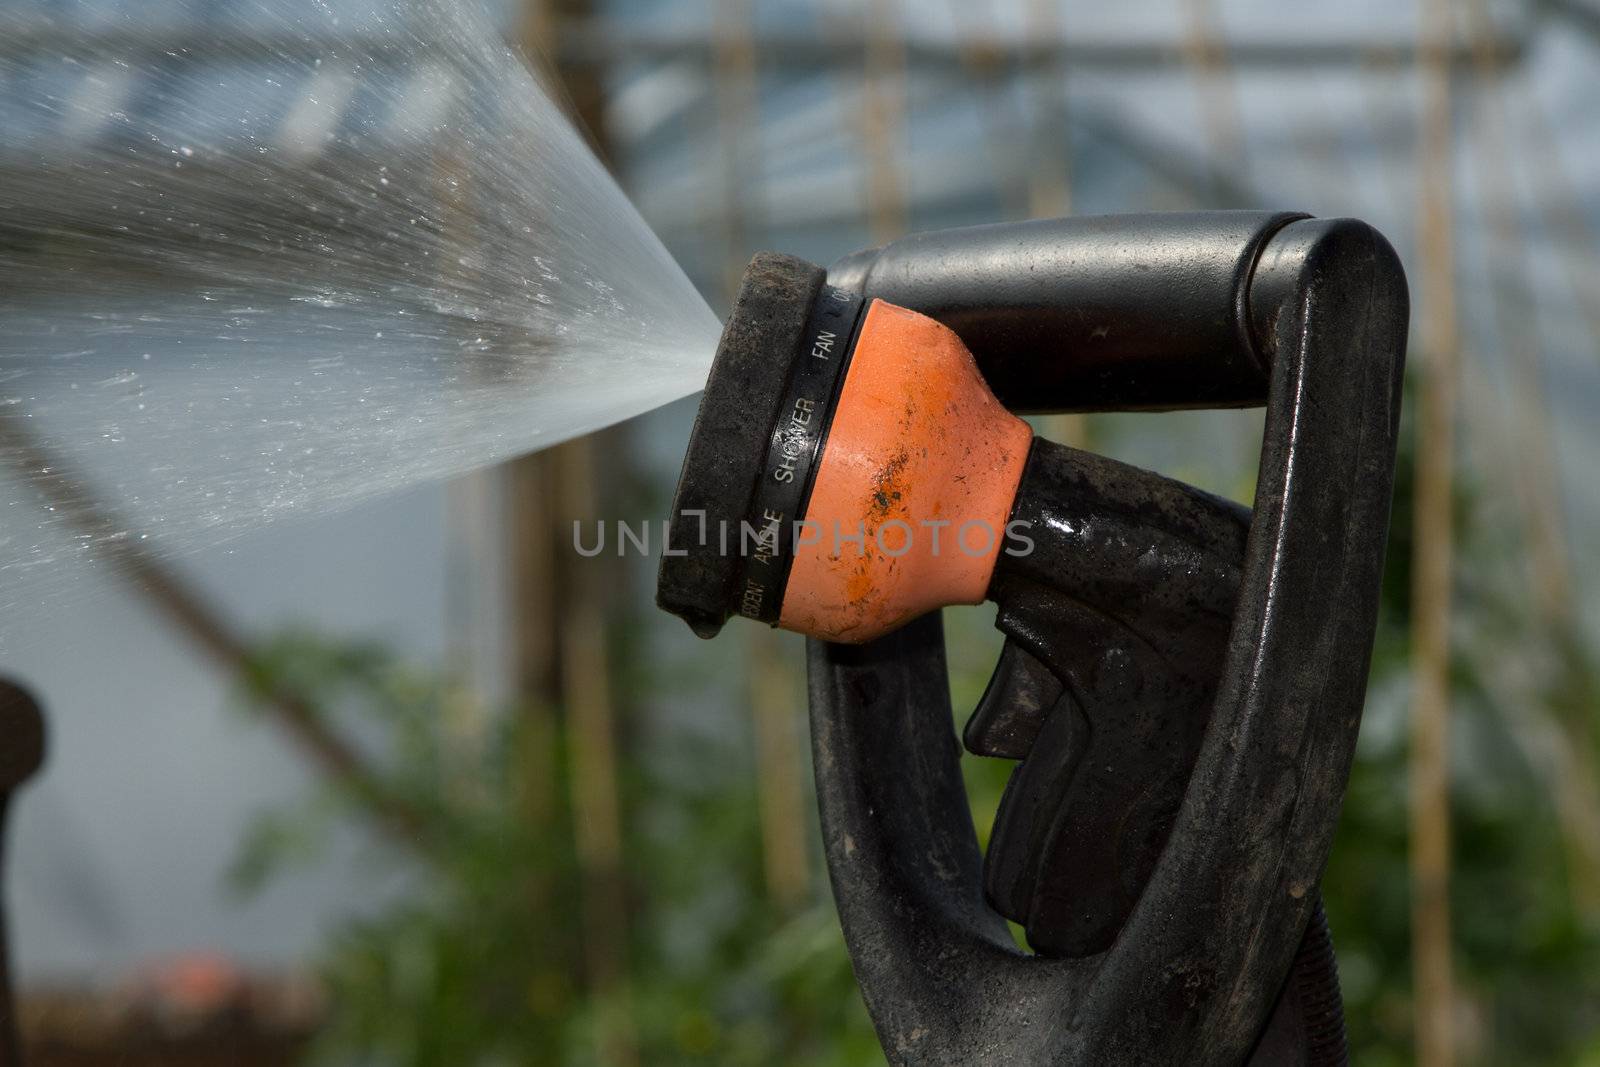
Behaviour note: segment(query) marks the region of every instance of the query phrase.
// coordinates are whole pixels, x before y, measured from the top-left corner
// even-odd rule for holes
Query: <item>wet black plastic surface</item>
[[[831,282],[932,316],[953,329],[972,350],[991,388],[1007,407],[1018,412],[1164,409],[1260,405],[1268,394],[1269,366],[1250,337],[1247,281],[1270,237],[1303,214],[1240,211],[1073,217],[954,229],[908,236],[886,246],[847,257],[830,267]]]
[[[730,529],[737,539],[740,521],[747,515],[761,464],[767,453],[780,403],[811,309],[825,281],[822,269],[792,256],[760,252],[751,263],[726,324],[699,409],[672,506],[668,539],[672,552],[664,552],[657,583],[657,605],[683,618],[702,637],[714,636],[731,613],[744,562],[739,552],[722,551],[720,534]]]
[[[1031,554],[1000,557],[989,596],[1001,606],[996,621],[1011,646],[1023,647],[1061,683],[1061,696],[1045,714],[1037,741],[1021,755],[995,820],[985,864],[987,898],[1003,915],[1025,926],[1030,946],[1052,956],[1086,956],[1109,949],[1154,869],[1177,813],[1209,719],[1238,591],[1250,518],[1249,509],[1153,473],[1041,439],[1030,453],[1011,518],[1036,532]]]
[[[1389,507],[1408,311],[1405,281],[1397,257],[1381,235],[1359,221],[1222,215],[1082,220],[909,240],[838,264],[832,280],[935,314],[963,334],[1001,396],[1020,408],[1171,407],[1260,402],[1268,406],[1258,485],[1210,713],[1165,845],[1109,949],[1075,958],[1030,957],[1015,949],[1001,916],[984,901],[983,866],[961,783],[938,617],[926,617],[868,646],[809,644],[813,742],[826,857],[857,976],[890,1062],[898,1064],[1329,1064],[1343,1061],[1336,982],[1315,891],[1330,846],[1362,710]],[[1074,347],[1033,344],[1064,328],[1077,342],[1107,325],[1123,364],[1083,375],[1069,365]],[[1073,324],[1071,291],[1093,294],[1096,246],[1109,264],[1097,313]],[[1068,609],[1037,620],[1040,630],[1092,625]],[[1040,262],[1066,289],[1024,278]],[[1151,276],[1118,293],[1129,271]],[[976,301],[981,313],[963,319],[959,306]],[[1052,233],[1070,252],[1051,254]],[[1033,745],[1053,729],[1047,715]],[[1047,663],[1043,642],[1028,651]]]

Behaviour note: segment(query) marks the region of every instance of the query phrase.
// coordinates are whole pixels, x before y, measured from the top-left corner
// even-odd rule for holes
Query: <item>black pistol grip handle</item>
[[[953,329],[972,352],[991,389],[1006,407],[1018,412],[1136,410],[1256,406],[1266,402],[1270,366],[1251,339],[1248,293],[1251,276],[1264,246],[1280,229],[1305,215],[1279,212],[1226,211],[1136,215],[1085,216],[961,228],[914,235],[839,260],[829,271],[834,284],[929,315]]]
[[[1026,926],[1031,946],[1045,955],[1084,956],[1108,949],[1154,867],[1180,804],[1209,718],[1237,592],[1249,517],[1247,509],[1158,475],[1041,440],[1030,455],[1013,519],[1023,519],[1034,534],[1034,552],[1003,561],[990,591],[1001,607],[996,624],[1008,635],[1007,648],[965,737],[972,751],[1020,758],[996,818],[985,868],[985,892],[996,911]]]
[[[1072,626],[1057,626],[1058,621],[1082,610],[1096,613],[1095,624],[1131,631],[1162,651],[1163,660],[1211,676],[1218,666],[1190,653],[1211,653],[1214,636],[1225,638],[1234,610],[1251,518],[1250,508],[1147,470],[1037,437],[1031,446],[1006,529],[1016,535],[998,558],[988,594],[1000,607],[998,626],[1065,679],[1086,641]],[[1197,651],[1187,647],[1202,635],[1209,635]]]
[[[1148,881],[1108,952],[1086,959],[1031,957],[1017,951],[1004,920],[984,899],[984,861],[971,818],[954,738],[940,616],[933,613],[865,646],[809,642],[812,732],[825,854],[856,976],[889,1060],[899,1067],[965,1064],[975,1067],[1179,1063],[1202,1067],[1338,1063],[1308,1033],[1337,1036],[1337,987],[1330,977],[1310,987],[1330,995],[1306,1010],[1303,960],[1328,939],[1306,934],[1356,741],[1375,625],[1403,379],[1409,301],[1399,257],[1379,233],[1356,219],[1289,222],[1266,242],[1247,288],[1251,333],[1271,377],[1251,529],[1210,719],[1177,818]],[[1002,602],[1030,587],[1062,594],[1069,580],[1001,559],[991,593]],[[836,266],[833,281],[890,298],[860,256]],[[1007,385],[1005,397],[1019,408],[1039,405]],[[1014,641],[1038,660],[1039,643]],[[1046,397],[1070,409],[1073,396]]]

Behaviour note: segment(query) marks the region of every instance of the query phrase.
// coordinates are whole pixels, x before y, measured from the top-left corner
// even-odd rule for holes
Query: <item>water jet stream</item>
[[[442,478],[591,431],[700,389],[719,328],[714,315],[490,18],[467,5],[379,0],[354,29],[323,4],[293,17],[263,1],[237,6],[241,25],[213,26],[163,50],[173,28],[128,17],[113,35],[126,59],[8,49],[0,54],[5,116],[19,136],[0,149],[0,421],[0,607],[42,575],[50,585],[113,538],[145,539],[160,553],[191,551],[283,515],[327,510],[425,480]],[[127,527],[86,532],[45,500],[51,456],[103,499]],[[0,16],[0,30],[26,37],[15,16]]]

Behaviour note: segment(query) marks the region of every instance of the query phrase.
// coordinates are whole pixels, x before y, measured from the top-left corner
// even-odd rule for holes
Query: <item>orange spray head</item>
[[[926,316],[825,285],[823,270],[792,257],[763,253],[751,262],[719,345],[679,482],[658,584],[658,603],[709,638],[734,614],[836,642],[870,641],[933,609],[982,601],[1010,533],[1007,527],[1032,440],[1028,424],[1005,411],[986,386],[969,351],[951,330]]]

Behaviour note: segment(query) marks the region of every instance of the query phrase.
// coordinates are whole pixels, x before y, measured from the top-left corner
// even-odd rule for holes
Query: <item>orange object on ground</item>
[[[802,533],[797,542],[779,620],[780,627],[833,641],[862,642],[881,636],[917,616],[948,604],[977,604],[985,598],[1031,442],[1031,427],[1002,407],[985,384],[969,351],[953,331],[925,316],[876,299],[866,313],[816,475]]]

